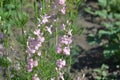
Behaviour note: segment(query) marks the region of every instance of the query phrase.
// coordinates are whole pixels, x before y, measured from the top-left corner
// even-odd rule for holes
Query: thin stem
[[[35,0],[34,2],[34,6],[35,18],[36,18],[35,23],[37,23],[38,16],[38,12],[37,1]]]

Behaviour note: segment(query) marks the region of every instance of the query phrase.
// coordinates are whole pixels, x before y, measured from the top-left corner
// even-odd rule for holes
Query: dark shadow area
[[[86,0],[87,4],[89,2],[98,2],[98,0]]]
[[[71,72],[74,72],[74,70],[79,70],[79,71],[84,68],[86,67],[89,68],[96,68],[100,67],[103,62],[104,59],[103,58],[102,51],[103,53],[103,48],[101,47],[96,47],[98,48],[93,48],[87,51],[82,50],[80,53],[81,53],[78,57],[78,62],[74,63],[72,66]]]
[[[85,77],[89,80],[95,80],[94,77],[95,77],[94,75],[95,73],[93,71],[94,69],[101,68],[102,64],[104,64],[110,67],[109,68],[107,71],[109,72],[108,78],[114,77],[115,79],[116,80],[116,79],[119,80],[120,78],[120,73],[118,68],[116,68],[116,67],[119,62],[115,62],[116,57],[114,56],[110,57],[112,58],[106,59],[104,58],[103,53],[104,48],[101,46],[97,46],[99,47],[91,48],[90,50],[86,51],[82,49],[80,49],[79,55],[75,56],[77,60],[76,62],[72,64],[71,69],[71,73],[77,72],[76,71],[85,73]],[[79,48],[81,48],[80,46]]]

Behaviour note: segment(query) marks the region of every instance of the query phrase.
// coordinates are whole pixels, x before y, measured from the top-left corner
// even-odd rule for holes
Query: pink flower
[[[55,5],[54,3],[52,6],[53,9],[56,9],[57,7],[56,3]]]
[[[41,56],[41,51],[39,51],[38,54],[38,56]]]
[[[0,33],[0,39],[3,39],[3,33]]]
[[[28,46],[27,52],[30,53],[34,54],[35,53],[35,49],[33,49]]]
[[[72,36],[72,30],[69,30],[68,33],[68,35]]]
[[[66,28],[65,24],[63,24],[60,26],[60,30],[65,30],[65,26]]]
[[[41,42],[44,42],[45,40],[46,39],[42,36],[38,36],[38,39],[37,40]],[[40,43],[40,45],[41,45],[41,44]]]
[[[33,66],[36,67],[38,66],[38,60],[34,60],[36,61],[33,61]]]
[[[46,13],[45,15],[41,16],[42,17],[42,21],[41,24],[43,24],[47,23],[49,18],[51,17],[49,15],[48,17]]]
[[[33,59],[31,58],[28,59],[28,64],[33,65]]]
[[[70,55],[70,49],[67,45],[67,47],[64,47],[63,52],[63,54],[68,55]]]
[[[64,6],[61,10],[61,13],[64,14],[66,13],[66,8]]]
[[[52,24],[50,27],[46,26],[47,31],[51,34],[52,34],[52,29],[51,31],[52,26]]]
[[[57,1],[59,4],[64,6],[66,1],[67,0],[57,0]]]
[[[62,49],[60,45],[57,45],[56,51],[57,53],[61,53],[62,51]]]
[[[33,67],[29,64],[26,66],[28,72],[31,72]]]
[[[35,35],[39,35],[40,33],[40,29],[36,29],[34,32]]]
[[[40,80],[37,74],[35,74],[32,78],[32,80]]]
[[[59,72],[59,78],[62,80],[64,80],[64,73]]]
[[[51,80],[55,80],[55,78],[51,78]]]
[[[64,35],[64,36],[60,38],[60,43],[63,44],[68,45],[72,43],[72,41],[71,37],[69,37],[66,35]]]
[[[61,59],[57,60],[56,64],[59,69],[60,67],[60,69],[64,67],[66,65],[66,61]]]

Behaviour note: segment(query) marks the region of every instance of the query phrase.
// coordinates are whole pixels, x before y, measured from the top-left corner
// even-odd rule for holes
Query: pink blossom
[[[35,49],[33,49],[28,46],[27,52],[30,53],[34,54],[35,53]]]
[[[37,40],[41,42],[44,42],[45,40],[46,39],[42,36],[38,36],[38,39]],[[40,43],[40,45],[41,45],[41,44]]]
[[[0,33],[0,39],[3,39],[3,33]]]
[[[35,46],[35,50],[38,50],[40,46],[43,46],[40,44],[42,43],[38,44]]]
[[[39,35],[40,33],[40,29],[36,29],[34,32],[35,35]]]
[[[40,80],[37,74],[35,74],[32,78],[32,80]]]
[[[66,1],[67,0],[56,0],[57,4],[58,2],[59,4],[64,6]]]
[[[63,24],[60,26],[60,30],[65,30],[65,26],[66,28],[65,24]]]
[[[57,7],[56,3],[55,5],[54,3],[52,6],[53,9],[56,9]]]
[[[35,60],[33,63],[34,67],[37,67],[38,65],[38,60]]]
[[[31,58],[28,59],[28,64],[33,65],[33,59]]]
[[[29,64],[26,66],[28,72],[31,72],[33,67]]]
[[[64,36],[60,38],[60,43],[63,44],[68,45],[72,43],[72,41],[71,37],[69,37],[66,35],[64,35]]]
[[[60,67],[60,69],[64,67],[66,65],[66,61],[61,59],[57,60],[56,64],[59,69]]]
[[[63,54],[68,55],[70,55],[70,49],[67,45],[67,47],[64,47],[63,52]]]
[[[68,33],[68,35],[72,36],[72,30],[69,30]]]
[[[41,56],[41,51],[38,51],[38,56]]]
[[[55,78],[51,78],[51,80],[55,80]]]
[[[64,80],[64,75],[63,77],[64,73],[59,72],[59,78],[62,80]]]
[[[47,31],[51,34],[52,34],[52,29],[51,31],[52,26],[52,24],[50,27],[46,26]]]
[[[62,51],[62,49],[60,45],[57,45],[56,51],[57,53],[61,53]]]
[[[37,30],[33,33],[36,34],[37,34],[37,39],[29,37],[31,38],[28,39],[27,46],[27,52],[29,53],[33,53],[34,54],[39,48],[40,47],[41,47],[43,42],[44,42],[45,39],[39,31],[39,29],[37,32]],[[40,35],[39,36],[39,34],[40,34]]]
[[[66,8],[64,6],[61,10],[61,13],[64,14],[66,13]]]
[[[41,16],[42,17],[42,21],[41,24],[43,24],[47,23],[49,18],[51,17],[49,15],[48,17],[46,13],[45,15]]]

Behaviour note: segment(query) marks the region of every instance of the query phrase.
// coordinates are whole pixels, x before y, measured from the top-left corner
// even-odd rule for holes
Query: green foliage
[[[94,77],[96,78],[94,79],[99,80],[109,80],[107,77],[108,75],[106,71],[106,70],[110,68],[106,65],[104,64],[103,64],[100,69],[94,69],[94,72],[98,75]]]
[[[78,58],[75,58],[80,54],[80,50],[81,51],[79,47],[74,45],[71,50],[72,62],[72,64],[78,62]]]
[[[119,53],[120,45],[119,40],[120,42],[120,13],[119,15],[120,8],[119,10],[118,5],[120,5],[120,1],[118,0],[98,0],[98,4],[101,8],[100,10],[96,10],[94,13],[91,8],[86,8],[85,11],[93,15],[99,16],[103,21],[100,24],[102,28],[103,26],[103,28],[99,30],[97,34],[90,34],[89,37],[91,39],[90,43],[93,44],[91,43],[96,43],[102,45],[104,48],[104,54],[105,58],[108,58],[112,56],[112,55],[116,55],[116,56],[120,55]],[[104,39],[105,43],[103,41]],[[120,59],[119,56],[118,59]]]
[[[3,68],[7,68],[9,65],[10,67],[10,63],[8,59],[6,58],[8,57],[0,57],[0,66],[5,67]]]

